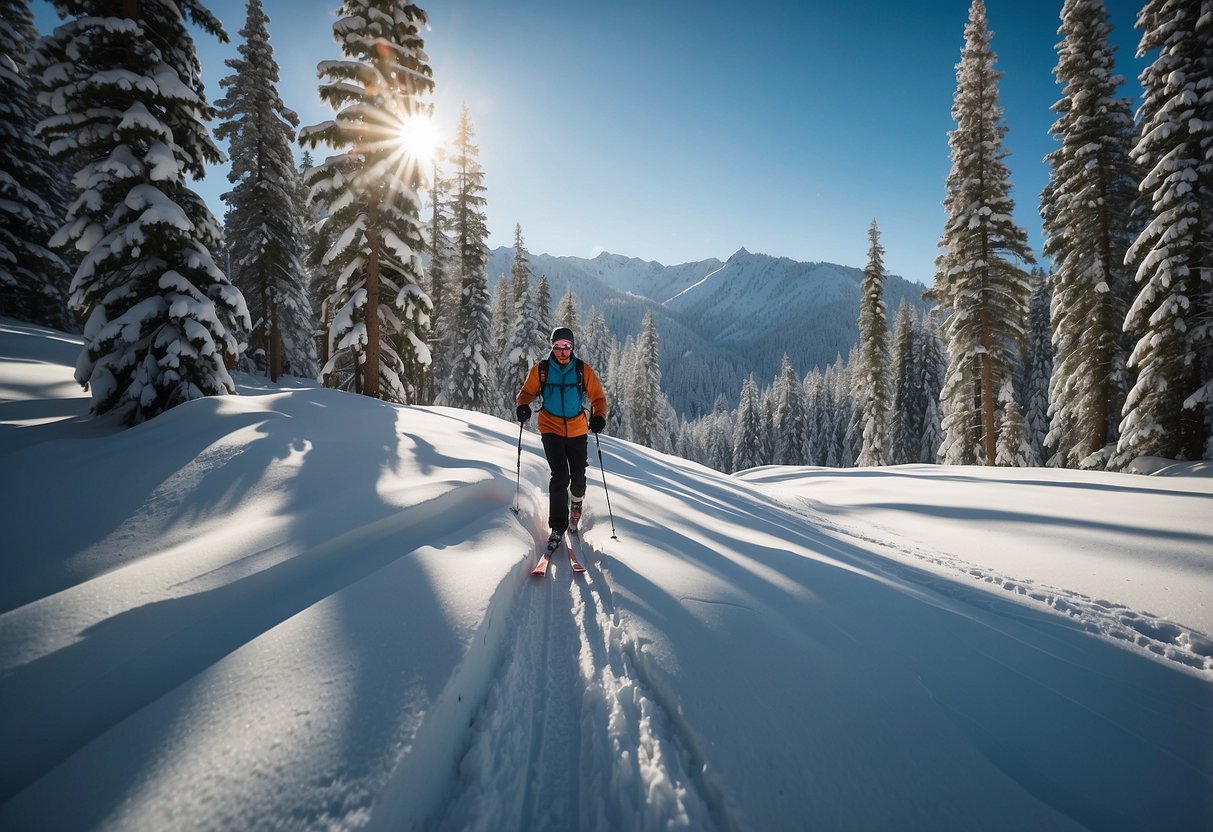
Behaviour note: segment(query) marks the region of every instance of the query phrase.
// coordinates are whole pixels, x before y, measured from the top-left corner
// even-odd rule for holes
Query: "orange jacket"
[[[575,437],[589,433],[588,420],[584,411],[574,417],[567,419],[553,415],[541,409],[538,414],[538,427],[541,434],[552,433],[568,437]],[[606,418],[607,403],[605,393],[600,381],[588,363],[583,362],[582,378],[592,414]],[[539,363],[532,366],[516,400],[517,405],[529,404],[540,394]],[[572,360],[577,360],[574,353]]]

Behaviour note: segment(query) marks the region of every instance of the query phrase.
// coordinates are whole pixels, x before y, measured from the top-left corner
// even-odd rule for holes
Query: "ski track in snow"
[[[1153,655],[1199,671],[1213,672],[1213,636],[1147,612],[1134,610],[1123,604],[1090,596],[1080,592],[1046,586],[1000,574],[995,570],[967,562],[958,557],[897,542],[895,535],[875,536],[831,520],[811,499],[800,497],[797,506],[781,501],[791,511],[805,518],[822,532],[861,541],[867,546],[897,552],[893,559],[873,558],[878,570],[901,579],[909,577],[898,566],[898,555],[903,560],[907,556],[1005,590],[1018,601],[1042,604],[1076,622],[1087,631],[1103,637],[1129,643]],[[942,582],[932,588],[944,594],[949,594]],[[995,598],[984,603],[992,607],[998,602]],[[909,578],[921,584],[921,579]]]
[[[435,829],[457,830],[711,830],[735,828],[703,794],[714,792],[705,785],[668,714],[672,703],[663,706],[637,670],[636,646],[621,628],[600,563],[602,555],[587,545],[583,537],[575,540],[576,552],[588,571],[575,576],[563,550],[557,553],[543,578],[526,575],[509,626],[517,633],[473,722],[470,742]]]

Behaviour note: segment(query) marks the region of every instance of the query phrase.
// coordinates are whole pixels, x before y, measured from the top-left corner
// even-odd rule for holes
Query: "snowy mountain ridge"
[[[725,261],[710,259],[670,266],[606,252],[592,258],[527,254],[534,276],[547,275],[554,305],[569,287],[579,296],[586,316],[592,306],[602,311],[612,331],[622,341],[639,333],[645,312],[653,313],[662,341],[662,380],[675,410],[690,415],[710,411],[716,394],[723,391],[734,403],[742,381],[752,371],[763,384],[775,377],[785,351],[801,374],[830,365],[840,355],[845,358],[858,339],[857,321],[863,269],[824,262],[806,262],[750,252],[743,247]],[[903,298],[924,309],[923,286],[889,274],[885,284],[885,301],[891,320]],[[490,252],[490,283],[511,272],[514,249],[502,247]]]

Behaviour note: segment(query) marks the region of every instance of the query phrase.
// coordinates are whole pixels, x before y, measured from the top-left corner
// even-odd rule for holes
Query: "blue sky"
[[[426,44],[436,83],[434,101],[439,128],[450,135],[462,105],[468,105],[486,174],[490,246],[511,245],[516,222],[531,252],[591,257],[603,250],[668,264],[729,256],[739,248],[806,261],[820,260],[861,267],[867,262],[867,230],[873,217],[881,230],[886,270],[929,285],[944,217],[942,202],[950,160],[946,137],[969,0],[927,0],[926,4],[869,0],[736,3],[554,0],[453,0],[421,6],[431,15]],[[1038,198],[1049,174],[1042,158],[1055,146],[1048,130],[1059,91],[1053,76],[1061,0],[986,0],[1002,82],[1017,219],[1038,251],[1041,241]],[[309,125],[332,115],[316,96],[316,63],[340,56],[331,35],[337,0],[265,0],[274,51],[283,73],[282,96]],[[233,42],[223,46],[204,34],[197,39],[209,100],[214,101],[245,18],[245,0],[210,0]],[[1120,71],[1133,91],[1143,62],[1136,59],[1138,0],[1109,0]],[[221,217],[226,170],[216,169],[198,188]],[[43,0],[32,3],[42,27],[54,20]]]

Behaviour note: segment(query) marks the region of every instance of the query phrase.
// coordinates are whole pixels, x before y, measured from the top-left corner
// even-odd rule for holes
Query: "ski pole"
[[[523,430],[525,423],[520,421],[520,430],[518,444],[516,474],[516,487],[515,504],[511,509],[516,516],[520,513],[519,496],[520,498],[520,470]]]
[[[613,513],[611,507],[606,480],[600,441],[598,433],[594,434],[597,447],[598,455],[606,499],[611,524],[612,536],[612,540],[618,540],[614,524]]]

